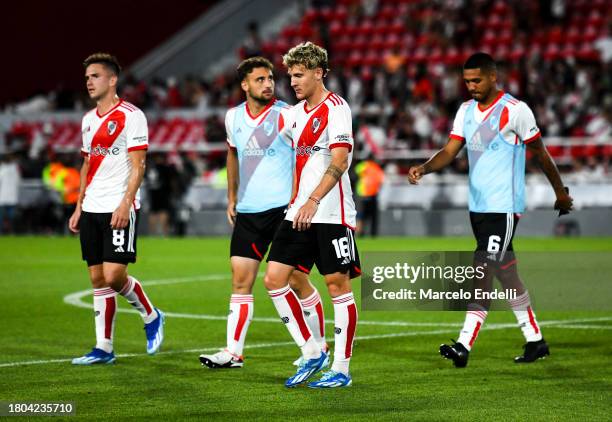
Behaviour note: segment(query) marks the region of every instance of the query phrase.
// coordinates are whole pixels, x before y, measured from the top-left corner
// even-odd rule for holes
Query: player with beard
[[[228,148],[227,158],[228,192],[227,219],[233,230],[230,248],[230,260],[232,271],[232,290],[227,321],[226,347],[213,355],[201,354],[200,359],[202,364],[211,368],[240,368],[244,365],[243,352],[245,340],[254,310],[253,286],[262,260],[280,223],[283,219],[292,194],[294,160],[292,147],[279,135],[285,126],[289,109],[288,105],[274,98],[275,84],[273,74],[273,65],[264,57],[252,57],[241,62],[237,69],[239,81],[246,96],[246,101],[228,111],[225,120]],[[323,309],[318,291],[309,281],[307,275],[298,269],[290,274],[290,284],[301,302],[303,317],[313,333],[318,349],[326,350]]]

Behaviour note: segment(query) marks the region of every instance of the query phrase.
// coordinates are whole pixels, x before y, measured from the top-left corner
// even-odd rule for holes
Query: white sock
[[[488,313],[486,309],[477,304],[469,304],[464,323],[457,342],[462,344],[468,351],[470,351],[486,318]]]
[[[307,298],[300,300],[303,309],[306,322],[308,324],[309,328],[321,350],[327,350],[327,345],[325,339],[325,325],[324,314],[320,295],[316,288],[315,288],[313,293]]]
[[[144,291],[140,282],[132,276],[128,276],[127,282],[119,293],[140,313],[146,325],[156,319],[158,315]]]
[[[302,354],[305,359],[313,359],[320,356],[321,351],[310,330],[304,318],[303,311],[298,298],[288,285],[280,289],[267,291],[271,298],[282,321],[286,326],[295,342],[302,349]]]
[[[334,358],[331,370],[348,375],[350,358],[352,354],[353,342],[358,318],[357,309],[352,292],[331,299],[332,300],[334,309],[335,339]]]
[[[248,328],[253,316],[254,309],[253,294],[248,294],[244,295],[240,294],[232,294],[230,299],[229,312],[227,320],[227,350],[232,354],[241,357],[243,353],[244,344]]]
[[[531,307],[530,298],[528,291],[526,291],[522,294],[514,299],[509,299],[508,301],[517,319],[519,325],[527,342],[532,342],[542,340],[542,334],[534,313]]]
[[[93,300],[95,320],[96,348],[103,350],[108,353],[113,352],[113,341],[114,325],[116,312],[117,302],[116,298],[117,294],[111,287],[94,289],[94,296]]]

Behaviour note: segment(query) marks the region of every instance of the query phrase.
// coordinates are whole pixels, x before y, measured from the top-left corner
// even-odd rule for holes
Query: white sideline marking
[[[444,329],[439,330],[403,332],[360,336],[355,336],[355,341],[363,341],[390,338],[409,337],[425,335],[434,335],[451,333],[456,333],[456,330]],[[0,368],[41,364],[64,363],[71,362],[72,358],[66,358],[63,359],[36,360],[4,363],[0,363]],[[546,321],[546,325],[556,328],[561,328],[565,326],[573,328],[583,327],[571,324],[580,323],[578,322],[612,320],[612,318],[604,318],[582,319],[566,320]],[[158,352],[157,355],[168,355],[190,353],[213,353],[223,348],[216,347],[214,348],[205,348],[165,351]],[[296,346],[292,340],[285,342],[277,342],[246,345],[244,349],[256,349],[291,346]],[[490,324],[485,326],[481,329],[485,331],[511,328],[515,328],[517,324]],[[128,353],[124,354],[117,354],[116,358],[122,358],[148,356],[146,353]],[[333,343],[334,339],[330,339],[327,343]],[[594,326],[598,329],[604,326]]]
[[[462,327],[463,323],[423,322],[397,321],[382,321],[360,320],[359,325],[384,326],[413,327]],[[150,280],[142,283],[146,286],[168,285],[191,282],[229,279],[229,274],[212,274],[207,275]],[[81,300],[86,296],[91,295],[93,289],[87,289],[64,296],[64,302],[77,307],[89,309],[93,309],[93,304]],[[168,317],[179,318],[207,320],[215,320],[226,321],[227,315],[190,314],[188,313],[164,312]],[[612,317],[597,317],[595,318],[577,319],[570,322],[574,323],[605,321],[611,321]],[[257,322],[277,323],[279,318],[271,317],[255,317],[251,320]],[[490,324],[484,327],[493,328],[512,328],[516,327],[516,323],[500,323],[498,324]],[[558,325],[569,322],[569,321],[544,321],[538,323],[543,326]],[[130,313],[138,314],[137,310],[124,308],[117,308],[117,312]],[[599,329],[599,326],[590,326],[584,325],[581,329]],[[326,320],[326,324],[332,324],[334,320]],[[258,277],[263,275],[263,273],[259,273]]]
[[[612,329],[612,326],[592,325],[576,325],[585,322],[600,322],[611,321],[612,317],[596,317],[594,318],[586,318],[563,320],[551,320],[539,322],[541,326],[550,326],[556,328],[579,329]],[[447,329],[380,334],[354,337],[356,341],[363,340],[369,340],[427,335],[433,335],[449,333],[456,333],[455,329],[451,330]],[[154,285],[164,285],[188,282],[217,280],[227,278],[228,274],[213,274],[213,275],[167,279],[152,280],[142,284],[149,286]],[[456,327],[463,325],[459,323],[432,323],[397,321],[359,321],[360,325],[412,326],[443,327]],[[64,296],[64,303],[83,308],[91,309],[94,305],[82,301],[83,297],[91,294],[92,290],[88,289]],[[0,363],[0,368],[30,365],[60,363],[71,362],[72,358],[62,359],[35,360],[16,362]],[[189,314],[165,312],[168,317],[216,320],[226,320],[226,316]],[[203,348],[157,352],[160,355],[165,355],[189,353],[205,353],[216,352],[222,348]],[[254,349],[289,346],[296,344],[291,341],[246,345],[245,349]],[[486,324],[482,330],[496,330],[516,327],[515,323]],[[147,353],[130,353],[128,354],[117,354],[118,358],[147,356]],[[254,321],[279,323],[278,318],[265,318],[253,318]],[[117,309],[117,311],[129,313],[138,313],[131,309]],[[334,343],[330,338],[329,343]],[[334,321],[325,321],[329,323]]]
[[[395,326],[406,327],[462,327],[461,323],[414,322],[400,321],[377,321],[361,320],[358,322],[362,325]],[[152,280],[141,283],[147,286],[168,285],[191,282],[229,279],[229,274],[213,274],[208,275],[178,278]],[[63,301],[70,305],[82,308],[93,309],[93,304],[88,302],[84,302],[83,298],[92,294],[92,289],[90,288],[85,290],[79,291],[65,296]],[[179,318],[207,320],[217,320],[226,321],[228,315],[218,315],[198,314],[180,313],[163,311],[168,317]],[[277,323],[280,319],[272,317],[255,317],[251,320],[257,322]],[[137,310],[124,308],[117,308],[117,312],[130,313],[138,314]],[[333,323],[333,320],[326,320],[325,323]]]

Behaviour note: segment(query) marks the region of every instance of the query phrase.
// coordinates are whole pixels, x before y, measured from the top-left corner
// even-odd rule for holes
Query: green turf
[[[65,362],[9,366],[3,364],[39,360],[67,359],[82,354],[92,346],[94,338],[92,311],[64,303],[63,296],[89,288],[85,265],[81,261],[77,238],[3,237],[0,242],[0,401],[76,402],[76,416],[92,421],[132,416],[152,420],[170,419],[331,420],[444,420],[545,420],[556,419],[609,420],[612,409],[610,343],[611,312],[538,312],[539,322],[604,317],[608,320],[576,323],[569,329],[552,325],[543,328],[552,352],[551,358],[522,367],[511,362],[524,340],[518,328],[483,330],[473,351],[468,368],[458,371],[436,353],[440,343],[456,336],[459,328],[446,326],[359,325],[357,335],[380,337],[356,340],[351,367],[354,385],[347,389],[319,391],[302,388],[286,390],[282,383],[293,371],[291,363],[299,354],[284,326],[278,322],[253,321],[248,334],[245,367],[240,370],[212,371],[201,367],[197,358],[200,350],[212,351],[224,345],[225,325],[223,320],[168,317],[163,353],[153,357],[144,355],[145,342],[140,317],[132,313],[118,313],[115,335],[115,352],[134,356],[120,357],[115,365],[76,368]],[[229,293],[228,239],[139,239],[139,261],[129,271],[143,281],[148,295],[160,309],[174,313],[225,316]],[[385,238],[358,242],[361,251],[436,250],[472,250],[473,239]],[[608,239],[516,239],[515,249],[525,251],[612,251],[612,240]],[[462,323],[463,313],[419,312],[360,312],[361,321],[391,321],[445,323]],[[259,280],[255,290],[255,316],[278,318]],[[511,312],[491,313],[488,325],[515,321]],[[202,276],[210,279],[146,286],[150,281]],[[333,318],[329,299],[323,294],[327,319]],[[321,293],[325,293],[319,276],[313,277]],[[602,274],[602,282],[609,283],[610,274]],[[380,338],[384,334],[401,336]],[[82,298],[91,303],[91,295]]]

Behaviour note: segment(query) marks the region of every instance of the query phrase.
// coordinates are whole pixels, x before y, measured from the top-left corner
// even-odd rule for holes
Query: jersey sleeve
[[[520,102],[516,107],[514,111],[513,122],[513,130],[520,140],[525,144],[532,142],[542,136],[536,123],[534,115],[532,111],[526,103]]]
[[[464,127],[464,123],[465,115],[467,107],[465,103],[461,105],[456,114],[450,134],[448,138],[455,139],[461,141],[465,141],[464,130],[463,132]]]
[[[345,102],[342,105],[332,106],[329,111],[328,124],[329,148],[330,150],[338,147],[347,147],[350,153],[352,151],[354,143],[352,128],[352,115],[349,107]]]
[[[88,135],[90,130],[89,123],[87,115],[85,115],[82,120],[81,128],[82,132],[82,140],[81,155],[84,157],[88,156],[90,152],[91,145],[88,139]]]
[[[235,109],[232,109],[228,110],[225,116],[225,126],[227,142],[230,148],[236,149],[236,145],[234,140],[232,136],[233,135],[232,126],[232,122],[234,118]]]
[[[144,114],[141,110],[137,110],[129,114],[129,119],[127,122],[126,133],[127,137],[126,141],[128,152],[139,150],[144,150],[148,149],[148,128],[146,116]]]
[[[280,139],[290,147],[294,149],[293,142],[293,129],[295,121],[295,111],[294,107],[289,106],[281,108],[279,115],[278,127]]]

